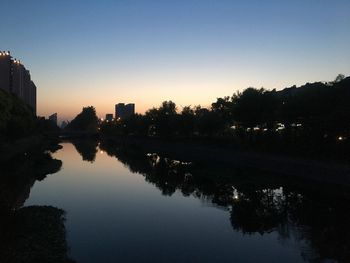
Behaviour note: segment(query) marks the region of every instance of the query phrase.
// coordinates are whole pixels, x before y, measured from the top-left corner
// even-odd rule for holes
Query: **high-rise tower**
[[[30,73],[18,59],[12,59],[9,51],[0,51],[0,89],[1,89],[14,94],[20,98],[33,109],[34,114],[36,114],[36,87],[31,78]]]

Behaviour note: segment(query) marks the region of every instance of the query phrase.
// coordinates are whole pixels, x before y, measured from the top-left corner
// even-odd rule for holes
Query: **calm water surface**
[[[48,176],[45,180],[36,182],[25,205],[51,205],[65,210],[67,235],[71,257],[78,262],[263,262],[308,262],[312,260],[331,260],[324,256],[320,257],[311,237],[313,230],[309,231],[308,220],[297,218],[299,211],[294,214],[287,205],[293,202],[308,207],[303,202],[304,198],[298,193],[288,192],[280,186],[255,189],[240,187],[244,190],[238,191],[233,184],[223,180],[214,185],[209,179],[199,179],[194,175],[202,172],[188,163],[183,163],[153,155],[137,155],[106,149],[102,146],[96,147],[63,143],[63,149],[53,154],[54,158],[62,160],[63,164],[60,172]]]

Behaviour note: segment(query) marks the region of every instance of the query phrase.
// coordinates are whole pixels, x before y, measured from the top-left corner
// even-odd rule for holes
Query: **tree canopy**
[[[98,117],[97,117],[95,108],[93,106],[83,107],[81,114],[80,112],[65,128],[65,130],[70,131],[77,131],[92,132],[96,132],[98,127]]]
[[[29,106],[25,104],[22,100],[17,97],[2,90],[0,90],[0,135],[10,138],[16,138],[24,136],[29,134],[34,131],[35,127],[35,116]]]

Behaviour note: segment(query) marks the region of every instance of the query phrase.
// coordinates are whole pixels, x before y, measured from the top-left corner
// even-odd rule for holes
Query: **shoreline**
[[[25,137],[12,142],[3,143],[0,148],[0,163],[4,163],[19,155],[31,153],[35,153],[49,151],[54,152],[62,147],[59,144],[59,138],[52,138],[41,135],[32,135],[34,136]]]
[[[330,183],[345,187],[350,187],[350,165],[332,162],[324,162],[319,160],[315,160],[268,153],[261,153],[247,150],[227,148],[220,146],[207,145],[202,143],[190,142],[166,141],[155,138],[138,138],[130,137],[101,137],[101,139],[110,143],[115,143],[120,145],[136,147],[147,153],[151,153],[155,152],[161,155],[181,160],[190,160],[196,162],[213,162],[230,167],[251,168],[256,169],[276,175],[313,181],[321,183]]]

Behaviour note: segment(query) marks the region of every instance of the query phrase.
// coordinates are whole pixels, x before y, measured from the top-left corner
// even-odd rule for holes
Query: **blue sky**
[[[350,76],[350,1],[326,1],[322,0],[296,1],[212,1],[206,0],[188,1],[79,1],[75,0],[45,1],[11,1],[1,0],[0,50],[10,50],[13,56],[20,59],[31,72],[32,78],[38,87],[38,113],[44,116],[57,111],[61,119],[73,118],[85,105],[95,105],[100,116],[113,111],[113,105],[118,102],[135,102],[137,111],[141,112],[170,98],[180,106],[201,104],[207,106],[218,97],[232,94],[249,86],[279,89],[288,86],[321,80],[332,80],[339,72]]]

